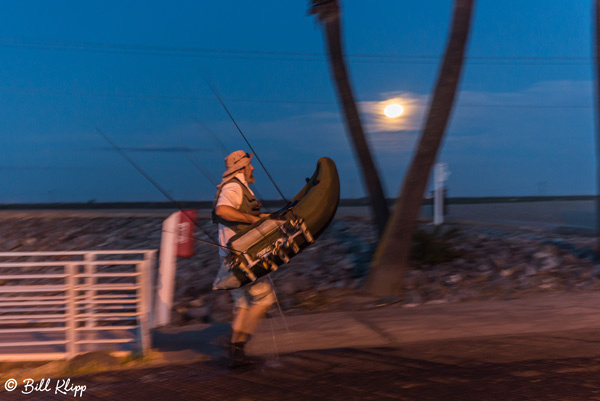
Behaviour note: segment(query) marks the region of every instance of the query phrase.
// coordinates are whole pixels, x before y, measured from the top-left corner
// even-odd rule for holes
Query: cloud
[[[120,147],[120,149],[126,152],[140,152],[149,153],[149,152],[156,153],[154,152],[163,153],[170,153],[195,152],[207,152],[213,150],[208,148],[188,147],[165,146],[161,146],[145,145],[147,146],[127,147]],[[105,151],[115,151],[115,149],[111,147],[100,147],[95,149]]]
[[[428,96],[409,92],[386,92],[378,96],[383,100],[359,102],[359,107],[365,131],[372,147],[376,150],[386,152],[399,152],[403,153],[412,151],[420,129],[428,102]],[[384,113],[385,108],[392,104],[400,104],[403,108],[402,116],[395,118],[389,118]]]
[[[71,171],[76,170],[87,170],[92,168],[90,167],[78,165],[76,166],[74,165],[70,166],[48,165],[0,165],[0,170],[25,171],[38,171],[61,170]]]
[[[448,162],[451,169],[455,170],[452,180],[457,191],[466,195],[477,194],[539,194],[537,183],[548,182],[548,194],[573,194],[592,193],[594,180],[594,142],[592,81],[552,81],[536,83],[519,91],[494,93],[477,91],[465,91],[461,92],[446,136],[441,159]]]
[[[520,91],[494,93],[490,92],[464,91],[460,93],[448,132],[448,142],[483,146],[489,148],[510,146],[513,150],[524,148],[531,150],[552,149],[560,149],[560,143],[578,143],[593,121],[592,111],[593,99],[591,81],[551,81],[536,83]]]
[[[461,91],[458,100],[458,106],[462,109],[471,110],[470,114],[479,114],[479,110],[509,109],[513,108],[522,111],[529,111],[537,109],[551,109],[562,110],[576,108],[589,108],[593,102],[592,81],[548,81],[536,83],[520,91],[504,92]]]
[[[368,101],[360,102],[359,106],[361,113],[365,120],[365,127],[366,131],[371,133],[390,132],[411,132],[419,129],[423,119],[424,114],[428,101],[428,96],[406,92],[387,92],[380,95],[383,100],[377,101]],[[404,110],[401,116],[396,118],[390,118],[384,115],[384,111],[385,107],[391,104],[398,104],[402,106]]]
[[[566,115],[560,120],[556,119],[565,113],[581,111],[587,114],[593,102],[592,83],[588,81],[549,81],[536,83],[521,90],[509,92],[461,91],[457,96],[447,130],[446,143],[478,143],[489,146],[496,145],[502,142],[506,143],[506,137],[510,131],[535,135],[543,129],[549,132],[556,132],[561,128],[565,129],[565,122],[573,120]],[[424,125],[430,97],[428,95],[408,92],[386,92],[379,95],[380,100],[361,102],[359,105],[365,128],[374,149],[382,151],[404,152],[413,151],[416,140]],[[404,106],[404,113],[399,118],[387,118],[383,112],[386,106],[395,103]]]

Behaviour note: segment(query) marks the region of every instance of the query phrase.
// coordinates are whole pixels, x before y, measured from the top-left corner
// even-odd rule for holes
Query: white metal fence
[[[108,350],[116,352],[146,352],[150,347],[151,297],[153,270],[156,258],[156,250],[129,250],[123,251],[17,252],[0,252],[0,360],[46,360],[71,358],[80,353],[101,350]]]

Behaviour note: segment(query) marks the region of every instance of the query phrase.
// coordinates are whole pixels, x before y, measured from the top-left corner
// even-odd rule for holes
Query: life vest
[[[213,223],[218,223],[230,228],[237,233],[250,225],[250,223],[246,223],[234,221],[230,221],[222,218],[216,214],[216,208],[219,197],[224,186],[230,183],[236,183],[241,187],[243,195],[242,198],[242,202],[240,206],[237,210],[243,213],[249,214],[257,216],[260,215],[260,206],[254,195],[250,191],[240,180],[233,176],[231,179],[220,185],[213,202],[212,217]]]

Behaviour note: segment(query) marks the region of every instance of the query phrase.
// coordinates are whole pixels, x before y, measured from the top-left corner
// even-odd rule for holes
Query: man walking
[[[218,237],[220,246],[227,246],[227,242],[243,227],[252,224],[261,218],[260,206],[248,185],[256,182],[253,173],[254,168],[251,164],[253,155],[239,150],[228,155],[225,159],[225,170],[213,204],[213,221],[218,224]],[[234,319],[232,325],[232,335],[230,348],[231,366],[235,368],[250,363],[244,352],[244,347],[249,335],[253,334],[259,321],[264,317],[269,307],[275,302],[275,298],[272,286],[264,278],[242,288],[231,290],[234,303]],[[220,269],[215,281],[216,286],[229,272],[224,263],[227,251],[221,248],[219,252],[221,263]]]

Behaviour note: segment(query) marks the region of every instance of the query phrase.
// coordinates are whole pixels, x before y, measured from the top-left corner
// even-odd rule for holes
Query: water
[[[449,221],[458,220],[515,225],[525,225],[548,229],[559,227],[571,227],[589,229],[595,229],[595,202],[591,200],[563,200],[561,201],[522,202],[512,202],[477,204],[451,204],[447,206],[448,213],[446,217]],[[346,207],[338,208],[337,217],[352,216],[370,216],[370,209],[366,207]],[[423,206],[421,210],[421,217],[432,218],[432,206]]]
[[[574,200],[568,201],[525,202],[509,203],[484,204],[448,205],[448,219],[454,219],[509,224],[530,225],[543,228],[572,227],[590,229],[595,229],[595,202],[591,200]]]

